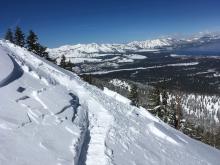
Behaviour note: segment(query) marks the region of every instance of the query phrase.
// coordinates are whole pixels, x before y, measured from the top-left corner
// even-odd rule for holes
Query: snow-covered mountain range
[[[117,54],[129,52],[148,51],[155,51],[159,48],[161,48],[167,46],[171,46],[173,40],[169,38],[170,39],[161,39],[142,41],[136,41],[126,44],[96,44],[98,43],[87,44],[67,45],[52,49],[48,49],[50,56],[56,58],[61,56],[64,55],[67,57],[94,57],[99,55],[100,54]]]
[[[52,165],[56,164],[63,165],[128,165],[132,165],[136,164],[143,165],[163,165],[167,164],[172,165],[218,165],[220,161],[220,151],[190,138],[169,126],[153,116],[143,108],[137,108],[129,104],[130,101],[122,96],[107,89],[103,91],[83,81],[75,74],[64,70],[51,63],[46,61],[22,48],[4,41],[0,41],[0,137],[0,164],[9,165],[22,165],[26,164],[31,165]]]
[[[163,38],[150,40],[140,41],[134,41],[129,43],[123,44],[96,44],[98,43],[87,44],[67,45],[56,48],[50,49],[47,50],[52,58],[58,58],[63,55],[70,58],[80,57],[81,58],[94,57],[99,56],[105,54],[110,54],[131,53],[145,52],[152,51],[157,51],[163,49],[168,50],[172,50],[184,48],[188,48],[200,46],[211,42],[220,39],[220,35],[217,33],[210,33],[206,34],[202,34],[196,35],[190,37],[178,39],[167,37],[169,38]]]

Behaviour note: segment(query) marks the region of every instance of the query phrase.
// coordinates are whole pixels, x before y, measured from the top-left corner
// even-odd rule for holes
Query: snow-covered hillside
[[[7,165],[22,165],[26,164],[31,165],[55,165],[53,164],[62,165],[106,165],[104,164],[113,165],[163,165],[167,164],[172,165],[218,165],[220,160],[220,151],[202,143],[194,140],[175,130],[154,117],[143,108],[137,108],[129,105],[127,101],[122,102],[122,98],[108,90],[103,91],[82,81],[78,76],[62,69],[32,54],[24,49],[4,41],[0,41],[0,72],[1,78],[0,97],[0,164]],[[14,78],[7,79],[9,75]]]
[[[0,55],[1,53],[0,59],[1,63],[0,64],[0,70],[1,70],[0,74],[1,72],[0,77],[0,86],[4,85],[5,83],[9,81],[9,80],[12,75],[13,69],[14,69],[14,65],[11,59],[10,58],[4,51],[0,50]]]

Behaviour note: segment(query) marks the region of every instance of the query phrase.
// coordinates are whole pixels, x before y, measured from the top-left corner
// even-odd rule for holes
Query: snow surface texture
[[[124,97],[117,93],[108,89],[109,88],[104,87],[104,91],[103,92],[107,95],[114,98],[119,101],[125,104],[130,104],[131,101],[125,97]]]
[[[220,161],[220,151],[202,143],[194,140],[175,130],[153,116],[144,109],[131,106],[126,102],[122,102],[121,97],[116,97],[108,90],[104,92],[99,89],[84,82],[76,75],[60,68],[30,53],[24,49],[13,45],[4,41],[0,41],[0,49],[8,53],[17,63],[15,70],[21,70],[24,72],[19,78],[0,88],[0,92],[1,96],[7,93],[7,97],[1,97],[0,102],[0,164],[9,165],[13,164],[20,165],[28,164],[29,165],[73,165],[134,165],[187,165],[218,165]],[[0,73],[5,72],[0,69]]]
[[[7,82],[12,75],[14,67],[14,65],[12,61],[8,55],[7,55],[5,51],[1,49],[0,52],[0,56],[1,54],[0,59],[1,63],[0,64],[0,86],[3,86],[6,82],[7,84]]]

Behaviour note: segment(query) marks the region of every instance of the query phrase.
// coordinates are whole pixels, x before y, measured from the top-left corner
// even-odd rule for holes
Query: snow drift
[[[0,86],[3,86],[8,80],[12,75],[13,73],[14,65],[12,61],[8,55],[7,56],[6,52],[1,49],[0,52],[1,56],[0,57],[1,64],[0,62]]]
[[[7,97],[1,97],[0,102],[0,164],[14,164],[18,165],[29,164],[38,164],[89,165],[102,165],[106,164],[111,165],[147,165],[163,165],[167,164],[172,165],[211,165],[218,165],[220,160],[220,151],[198,141],[193,140],[154,117],[144,109],[130,106],[128,101],[122,101],[122,97],[107,90],[105,93],[99,89],[84,82],[76,75],[70,72],[64,70],[44,60],[24,49],[4,41],[0,41],[0,50],[3,50],[8,54],[16,61],[16,70],[21,69],[24,73],[19,78],[0,88],[0,92],[1,96],[7,93]],[[10,73],[10,68],[3,67],[0,71],[0,75],[7,71]],[[1,51],[0,56],[5,56]]]

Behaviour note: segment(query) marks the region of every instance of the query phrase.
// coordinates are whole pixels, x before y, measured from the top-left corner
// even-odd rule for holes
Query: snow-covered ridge
[[[4,50],[0,50],[0,55],[1,53],[0,59],[1,63],[0,64],[0,86],[3,86],[6,81],[8,81],[8,80],[12,75],[14,69],[14,65],[12,61],[9,56],[8,56]]]
[[[166,38],[168,39],[157,39],[153,40],[139,41],[134,41],[130,43],[127,44],[132,47],[136,47],[142,49],[151,49],[160,48],[168,46],[172,46],[172,45],[175,41],[175,40],[171,38]]]
[[[61,56],[61,55],[65,55],[67,57],[95,57],[99,55],[97,54],[112,53],[123,53],[128,49],[130,50],[131,48],[123,44],[99,44],[93,43],[91,44],[86,44],[68,45],[62,46],[58,48],[50,49],[48,49],[50,56],[55,58]]]
[[[124,53],[128,51],[130,52],[141,51],[156,51],[157,48],[161,48],[165,46],[169,46],[173,43],[173,39],[167,38],[169,39],[160,39],[141,41],[136,41],[126,44],[96,44],[98,43],[87,44],[67,45],[52,49],[48,49],[50,56],[56,58],[60,56],[64,55],[67,57],[95,57],[99,54]]]
[[[162,38],[149,40],[141,41],[134,41],[129,43],[121,44],[99,44],[95,43],[87,44],[65,45],[57,48],[49,49],[48,48],[49,55],[53,58],[58,58],[64,55],[69,58],[74,58],[79,57],[83,58],[92,57],[96,57],[101,55],[110,54],[125,53],[140,52],[157,51],[161,49],[172,49],[179,48],[191,45],[200,45],[205,43],[210,42],[213,40],[220,39],[220,34],[198,34],[200,35],[196,35],[189,37],[180,39],[170,38],[171,37],[166,38]]]
[[[218,165],[220,160],[220,151],[202,143],[194,140],[167,125],[153,116],[143,108],[137,108],[128,104],[127,100],[123,102],[122,97],[115,93],[108,91],[105,93],[99,89],[84,82],[76,75],[70,72],[64,70],[44,60],[22,48],[0,40],[0,50],[3,49],[15,59],[19,65],[15,69],[21,69],[25,72],[17,80],[12,82],[5,86],[0,88],[0,95],[7,93],[8,97],[1,97],[0,102],[0,135],[1,139],[0,156],[0,164],[8,165],[11,164],[21,165],[26,164],[36,165],[41,164],[51,164],[79,165],[83,164],[90,165],[135,165],[133,164],[145,165],[146,161],[150,165],[163,165],[167,164],[172,165],[211,165]]]

